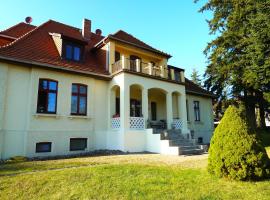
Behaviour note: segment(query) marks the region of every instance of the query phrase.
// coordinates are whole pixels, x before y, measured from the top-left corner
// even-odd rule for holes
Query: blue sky
[[[26,16],[31,16],[33,20],[32,24],[37,25],[51,19],[81,28],[83,18],[87,18],[92,20],[92,30],[99,28],[102,30],[104,35],[115,32],[120,29],[130,33],[140,39],[156,48],[166,52],[174,56],[169,61],[170,64],[186,69],[186,76],[189,77],[193,68],[196,68],[203,75],[206,64],[206,59],[203,50],[207,44],[213,37],[209,35],[208,25],[205,20],[210,18],[210,13],[198,13],[199,9],[206,0],[202,0],[198,4],[194,4],[192,0],[98,0],[48,0],[44,1],[32,0],[25,1],[19,0],[1,1],[0,24],[1,30],[24,20]]]

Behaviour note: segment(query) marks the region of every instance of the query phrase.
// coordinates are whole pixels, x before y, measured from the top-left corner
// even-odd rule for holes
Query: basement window
[[[87,138],[71,138],[70,141],[70,151],[82,151],[86,149],[87,147]]]
[[[36,153],[38,153],[51,152],[51,147],[52,143],[50,142],[38,142],[40,143],[36,143]]]

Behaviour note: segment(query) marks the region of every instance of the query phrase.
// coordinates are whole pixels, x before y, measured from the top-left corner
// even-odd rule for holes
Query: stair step
[[[179,155],[197,155],[205,153],[204,152],[204,150],[202,149],[193,149],[183,150],[179,149]]]

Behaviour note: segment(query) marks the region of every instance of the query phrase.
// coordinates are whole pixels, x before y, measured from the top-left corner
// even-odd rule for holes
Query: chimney
[[[85,39],[90,39],[91,35],[91,20],[85,19],[83,19],[82,35]]]

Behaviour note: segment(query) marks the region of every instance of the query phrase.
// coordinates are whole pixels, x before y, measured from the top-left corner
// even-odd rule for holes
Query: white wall
[[[189,117],[188,126],[190,130],[194,130],[195,134],[196,141],[198,137],[203,137],[203,142],[205,143],[209,143],[214,130],[213,117],[212,100],[213,99],[200,96],[197,96],[188,94],[186,95],[188,102]],[[195,121],[194,106],[193,102],[195,101],[199,101],[200,103],[200,120],[199,122]]]
[[[3,158],[20,155],[25,156],[46,156],[79,153],[78,151],[74,152],[69,152],[69,142],[70,138],[78,137],[88,138],[88,145],[86,151],[97,149],[102,149],[106,148],[107,116],[107,94],[108,82],[94,79],[90,77],[83,76],[66,73],[47,70],[38,68],[22,67],[9,64],[4,64],[0,63],[0,76],[3,76],[4,72],[8,71],[0,81],[0,86],[6,88],[6,96],[1,93],[0,100],[0,109],[5,111],[0,114],[0,125],[1,141],[4,145],[0,143]],[[38,93],[38,84],[40,78],[45,78],[58,80],[57,115],[45,115],[36,113]],[[87,113],[87,117],[74,117],[70,116],[71,104],[71,87],[72,83],[80,83],[88,86]],[[37,142],[52,142],[52,153],[35,153],[35,146]],[[4,104],[4,100],[9,103]],[[7,80],[5,83],[5,77]]]

